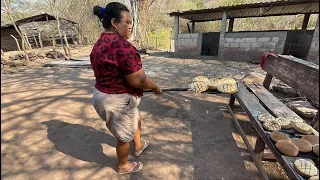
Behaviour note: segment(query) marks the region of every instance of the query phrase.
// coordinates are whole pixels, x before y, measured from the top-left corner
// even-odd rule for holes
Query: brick
[[[230,47],[239,47],[240,45],[240,43],[230,43]]]
[[[263,43],[263,47],[268,49],[275,48],[276,44],[277,43]]]
[[[240,43],[240,47],[247,48],[251,47],[250,46],[250,43]]]
[[[198,33],[194,33],[190,34],[190,37],[193,38],[198,38]]]
[[[190,34],[183,34],[183,38],[190,38]]]
[[[234,42],[234,38],[225,38],[225,42],[229,43]]]
[[[246,42],[246,39],[244,38],[237,38],[236,37],[235,42]]]
[[[185,39],[184,41],[188,43],[193,43],[193,39]]]
[[[224,43],[224,47],[230,47],[230,43]]]
[[[246,38],[246,40],[245,38],[246,42],[253,42],[251,43],[257,42],[257,38]]]
[[[272,42],[278,43],[279,41],[279,37],[273,37],[272,40]]]
[[[183,34],[178,34],[178,39],[179,39],[183,38]]]
[[[258,38],[258,42],[263,42],[264,43],[269,42],[271,38],[267,37],[265,38]]]
[[[256,48],[261,47],[263,43],[253,43],[251,44],[253,48]]]

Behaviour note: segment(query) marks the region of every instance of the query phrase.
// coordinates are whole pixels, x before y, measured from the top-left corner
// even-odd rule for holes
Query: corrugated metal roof
[[[54,16],[47,13],[43,13],[45,14],[41,14],[25,18],[17,20],[18,21],[15,21],[16,24],[29,22],[33,21],[37,21],[44,20],[46,17],[47,15],[49,21],[50,20],[55,20],[55,17]],[[2,24],[1,29],[4,28],[12,26],[14,26],[10,23],[8,24],[3,25]],[[75,22],[67,19],[61,18],[59,19],[63,19],[71,22],[75,24],[78,24]]]
[[[188,19],[188,20],[196,22],[213,21],[222,19],[223,11],[227,11],[227,19],[234,18],[259,17],[272,16],[290,15],[303,14],[312,14],[319,13],[319,0],[283,0],[281,1],[277,1],[261,3],[247,4],[243,4],[232,6],[223,6],[215,8],[207,9],[196,10],[192,10],[180,12],[173,12],[168,15],[173,16],[178,16],[184,19]]]

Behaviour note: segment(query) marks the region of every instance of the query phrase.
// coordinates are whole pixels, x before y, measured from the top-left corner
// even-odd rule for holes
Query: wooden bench
[[[242,81],[237,83],[238,87],[238,92],[232,95],[231,95],[228,107],[228,110],[231,115],[232,119],[236,126],[257,168],[264,179],[269,179],[261,163],[264,150],[267,145],[271,152],[282,167],[290,179],[304,179],[293,169],[292,164],[296,159],[301,158],[301,153],[296,157],[285,156],[276,149],[274,143],[270,138],[268,134],[271,133],[264,129],[257,117],[260,114],[270,114],[276,117],[284,117],[298,115],[290,109],[284,104],[269,92],[269,88],[272,78],[275,77],[298,91],[299,91],[302,96],[319,101],[319,66],[292,56],[278,55],[275,56],[269,55],[261,68],[267,72],[263,85],[255,84],[246,84]],[[245,111],[258,135],[256,142],[255,148],[253,149],[248,141],[244,132],[233,112],[235,99],[238,101],[244,111]],[[301,135],[293,129],[287,130],[282,130],[282,132],[295,136]],[[308,155],[303,156],[303,158],[312,159],[318,167],[319,163],[318,157]],[[312,121],[312,125],[317,125],[319,121],[319,111],[316,117]],[[319,136],[319,133],[313,127],[313,134]]]

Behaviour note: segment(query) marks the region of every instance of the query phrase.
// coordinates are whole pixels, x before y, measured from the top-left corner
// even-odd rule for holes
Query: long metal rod
[[[164,92],[175,91],[189,91],[189,88],[187,87],[176,87],[172,88],[166,88],[160,89]],[[208,90],[210,91],[206,91],[202,93],[211,94],[217,94],[220,92],[216,91],[212,91]],[[143,90],[143,92],[154,92],[150,89],[145,89],[147,90]]]

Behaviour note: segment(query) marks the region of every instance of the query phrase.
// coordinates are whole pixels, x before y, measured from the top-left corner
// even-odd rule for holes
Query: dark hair
[[[110,29],[112,27],[111,20],[112,19],[114,18],[117,23],[120,23],[122,18],[121,12],[123,11],[130,12],[128,8],[124,5],[120,3],[116,2],[112,2],[108,4],[107,5],[104,10],[104,13],[102,21],[103,27],[106,29]]]

